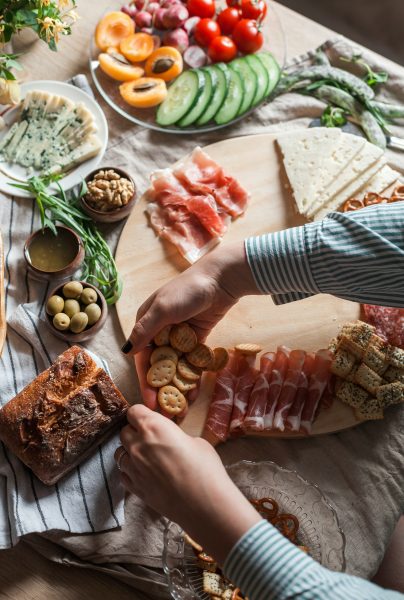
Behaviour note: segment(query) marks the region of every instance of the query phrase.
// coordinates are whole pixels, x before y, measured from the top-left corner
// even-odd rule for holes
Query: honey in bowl
[[[79,251],[79,244],[77,238],[69,229],[62,227],[57,227],[57,236],[48,228],[47,228],[33,236],[27,248],[27,253],[30,264],[36,269],[50,273],[55,273],[65,268],[73,262],[77,256]]]

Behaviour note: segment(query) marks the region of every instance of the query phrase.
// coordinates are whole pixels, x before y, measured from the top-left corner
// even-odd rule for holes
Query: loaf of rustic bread
[[[128,405],[125,399],[104,370],[100,369],[85,350],[74,345],[58,357],[52,365],[34,380],[0,410],[0,438],[34,473],[44,483],[51,486],[79,463],[110,435],[111,431],[124,418]]]

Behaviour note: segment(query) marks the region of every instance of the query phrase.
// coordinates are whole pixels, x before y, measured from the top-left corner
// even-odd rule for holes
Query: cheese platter
[[[252,342],[258,344],[266,351],[273,350],[282,345],[313,351],[327,347],[330,341],[345,323],[358,319],[360,315],[360,304],[321,294],[281,306],[275,306],[269,297],[259,296],[246,297],[239,301],[215,328],[208,339],[210,345],[230,348],[241,342]],[[209,146],[204,149],[212,159],[216,160],[250,192],[251,196],[246,213],[231,223],[223,244],[251,236],[304,224],[307,219],[296,211],[290,183],[286,174],[281,151],[275,140],[283,135],[279,134],[265,134],[227,140]],[[189,264],[178,252],[175,246],[157,238],[152,228],[147,226],[146,211],[147,195],[142,198],[129,218],[121,236],[116,255],[117,263],[126,284],[123,295],[117,306],[118,315],[124,334],[128,336],[133,326],[137,309],[154,290],[184,270]],[[352,408],[335,399],[330,409],[321,411],[312,428],[313,435],[338,431],[357,425],[364,419],[356,417]],[[197,399],[190,407],[182,423],[184,430],[194,435],[201,435],[208,410],[214,385],[214,378],[208,373],[203,376]],[[265,431],[259,435],[269,435],[277,437],[295,437],[303,434],[286,431]],[[390,184],[400,174],[389,173]],[[135,248],[142,248],[142,252],[137,254],[134,261]],[[371,170],[369,180],[374,176]]]
[[[62,186],[67,190],[81,183],[87,174],[96,168],[105,152],[108,140],[108,125],[103,111],[93,98],[77,87],[60,81],[34,81],[21,84],[22,102],[16,107],[9,109],[3,116],[5,126],[0,132],[0,191],[16,196],[25,197],[28,193],[11,184],[24,182],[32,175],[52,173],[63,175]],[[60,131],[54,133],[57,125]]]

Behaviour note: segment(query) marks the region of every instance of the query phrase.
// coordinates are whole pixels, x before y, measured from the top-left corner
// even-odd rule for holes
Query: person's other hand
[[[260,520],[260,516],[232,482],[214,449],[203,439],[190,437],[172,422],[142,405],[135,405],[128,410],[127,416],[129,424],[121,430],[121,442],[125,451],[122,457],[122,448],[116,449],[115,458],[119,461],[123,483],[128,490],[141,498],[154,510],[179,524],[210,553],[222,564],[229,551],[239,538],[253,525]]]

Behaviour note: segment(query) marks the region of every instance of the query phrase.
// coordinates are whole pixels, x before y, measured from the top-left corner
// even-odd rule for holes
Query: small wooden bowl
[[[134,192],[132,197],[125,206],[107,212],[94,209],[87,201],[83,195],[80,199],[80,204],[83,211],[95,221],[105,223],[117,222],[127,217],[135,206],[136,200],[136,186],[132,177],[125,171],[119,168],[113,167],[101,167],[89,173],[85,179],[86,184],[93,179],[98,172],[102,170],[106,171],[111,169],[121,176],[129,180],[132,184],[134,188]]]
[[[43,281],[60,280],[68,280],[81,266],[85,256],[85,251],[83,243],[80,237],[70,228],[62,225],[57,225],[56,230],[64,230],[70,234],[77,248],[77,252],[75,258],[70,263],[60,270],[54,271],[47,271],[39,269],[32,264],[29,252],[30,247],[34,239],[43,234],[43,230],[41,229],[31,234],[24,244],[24,257],[27,264],[27,269],[35,279]]]
[[[98,297],[97,302],[101,309],[101,315],[98,321],[94,325],[90,326],[80,333],[74,333],[68,330],[62,331],[55,328],[53,324],[53,317],[46,312],[46,324],[49,330],[57,337],[71,344],[80,343],[93,337],[101,330],[105,323],[108,313],[108,309],[106,301],[102,293],[96,287],[89,283],[84,281],[79,281],[85,287],[89,287],[96,291]],[[51,296],[56,295],[63,296],[62,290],[65,282],[55,287],[47,297],[46,303]]]

